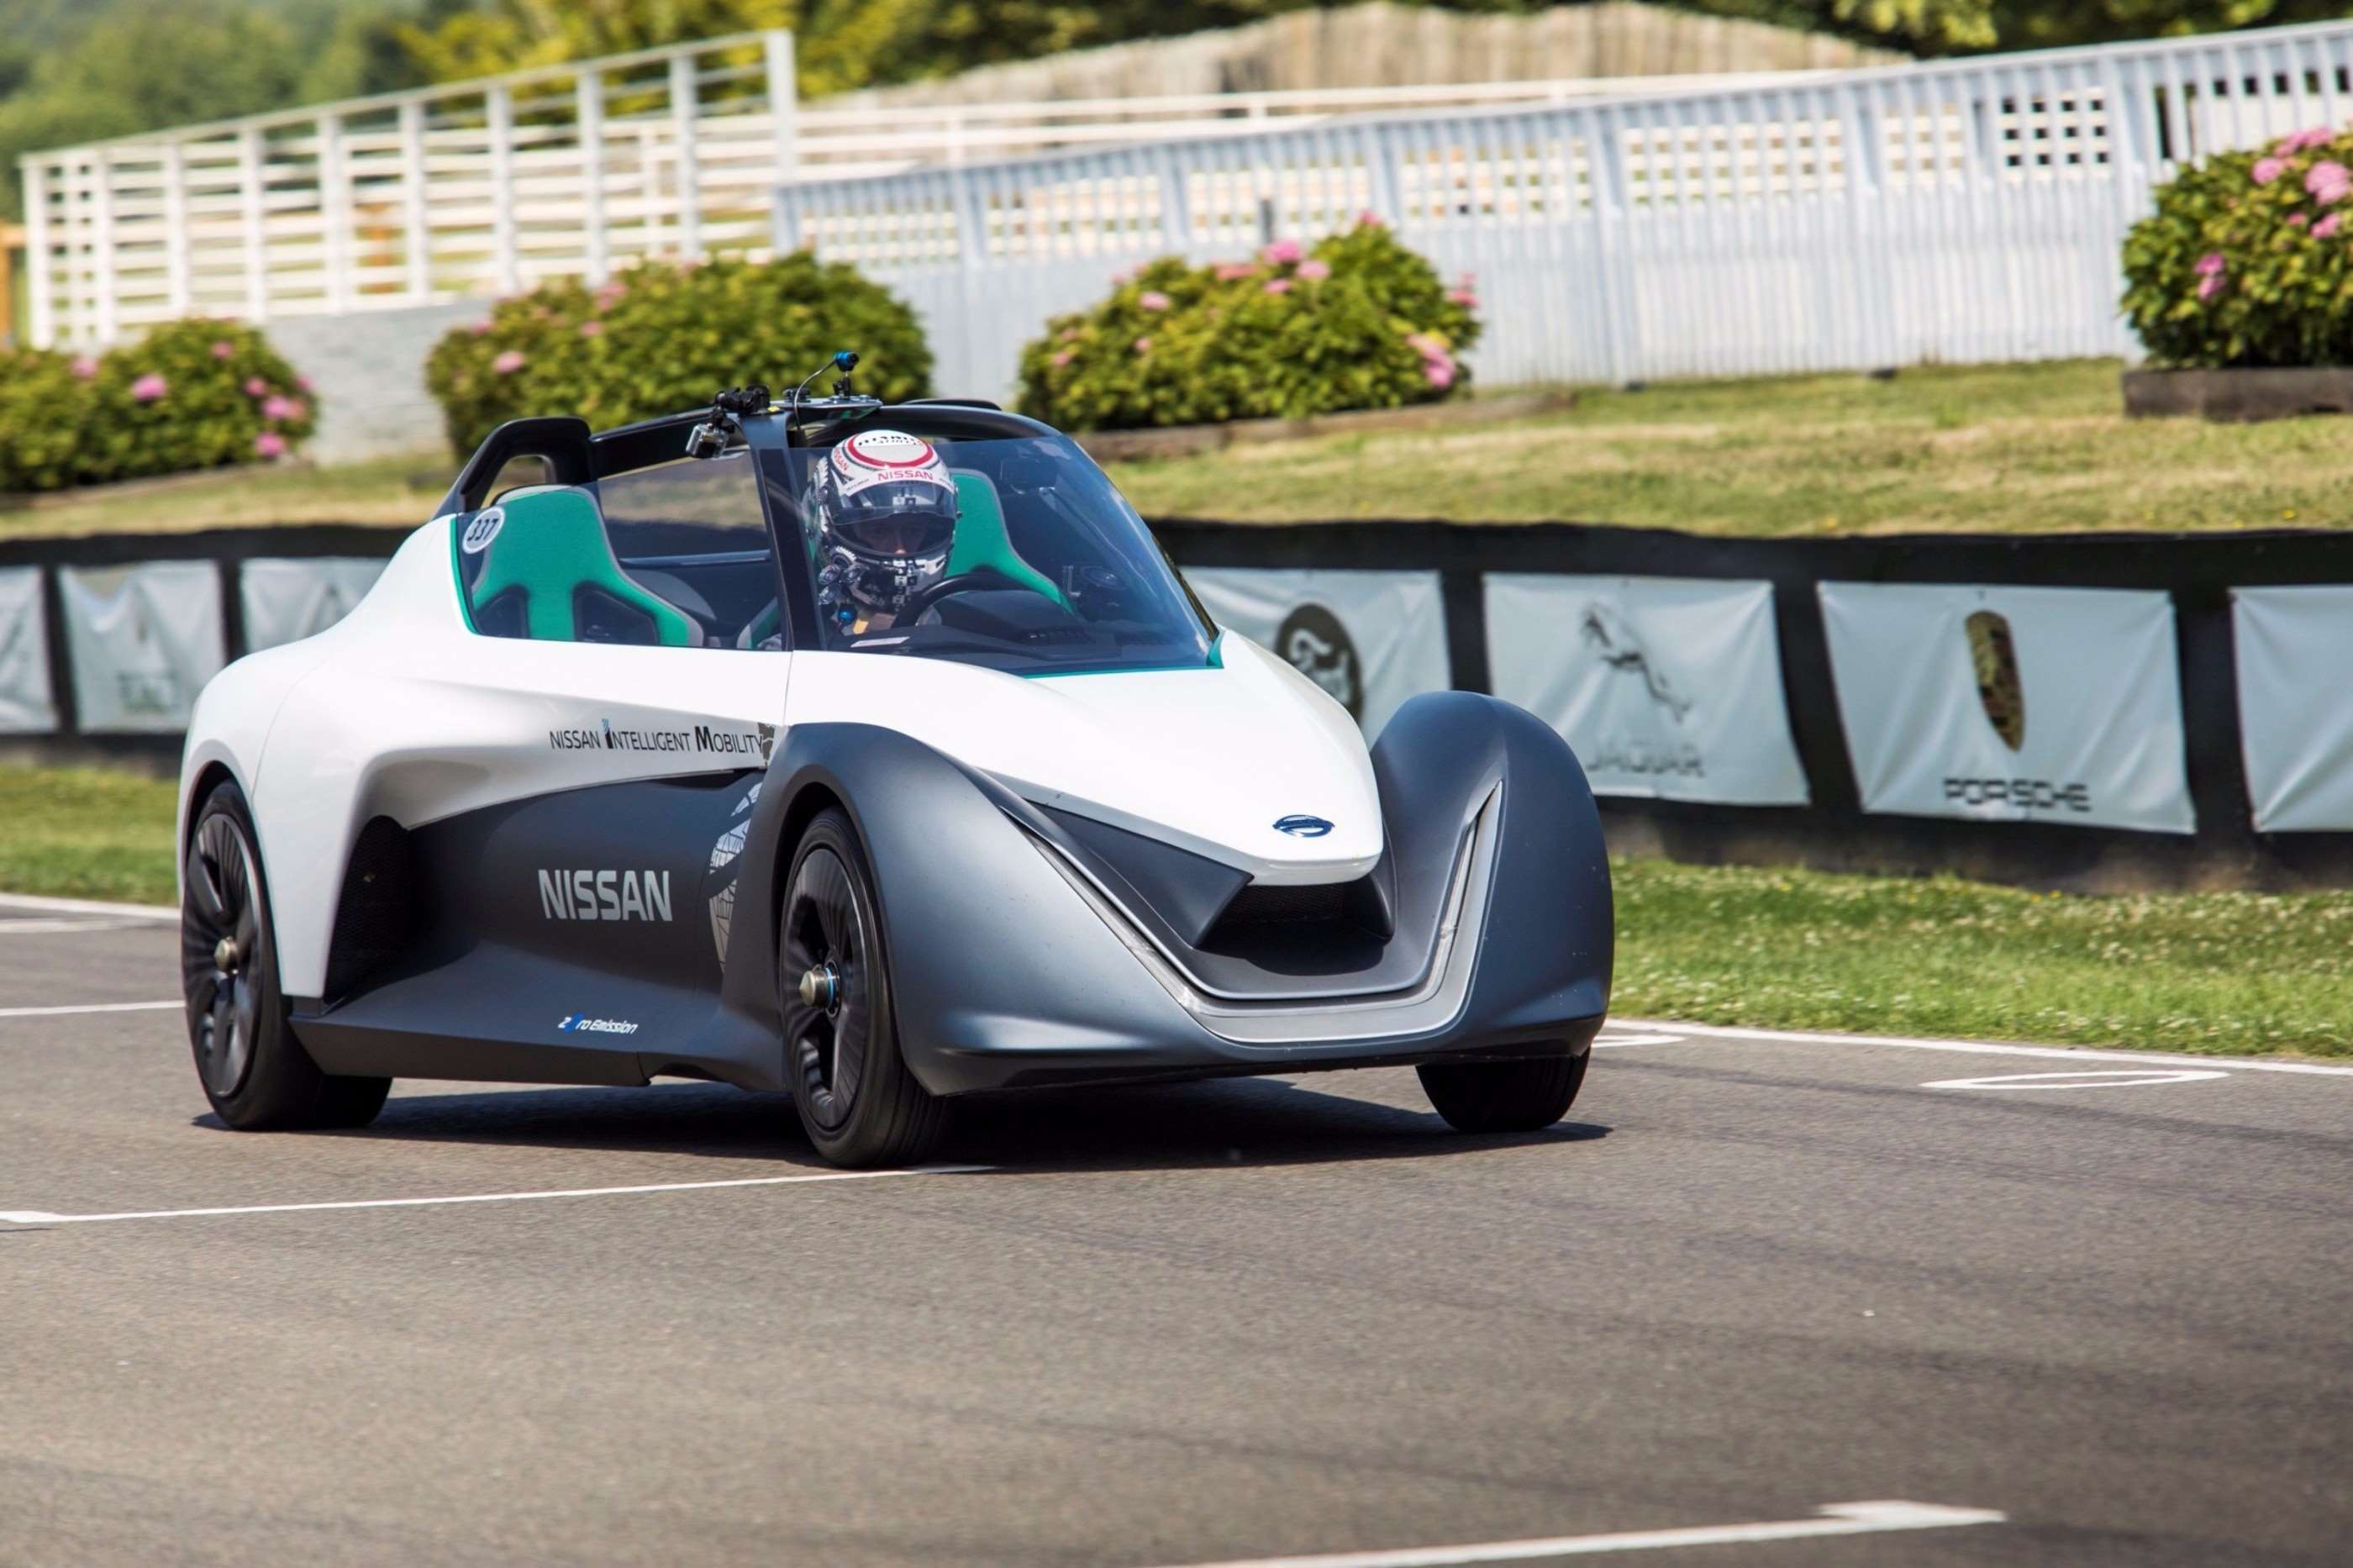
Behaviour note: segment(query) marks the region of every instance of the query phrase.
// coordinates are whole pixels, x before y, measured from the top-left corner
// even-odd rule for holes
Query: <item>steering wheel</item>
[[[912,625],[925,612],[943,600],[962,593],[1026,588],[1026,584],[992,567],[977,566],[965,573],[940,579],[913,593],[893,617],[893,625]]]

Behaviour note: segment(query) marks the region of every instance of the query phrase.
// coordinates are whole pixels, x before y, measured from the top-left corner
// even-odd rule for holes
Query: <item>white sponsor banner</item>
[[[256,651],[311,637],[340,621],[369,590],[388,563],[379,558],[264,558],[247,561],[241,567],[239,595],[247,651]]]
[[[1492,689],[1549,721],[1570,742],[1597,794],[1743,805],[1802,805],[1810,798],[1788,722],[1770,585],[1767,582],[1495,573],[1483,580]]]
[[[1403,701],[1424,691],[1449,689],[1451,678],[1439,575],[1431,571],[1199,569],[1183,574],[1218,625],[1271,648],[1344,703],[1367,734],[1377,736]]]
[[[0,570],[0,733],[37,733],[53,731],[57,727],[39,569],[30,567]]]
[[[1824,584],[1818,584],[1841,721],[1865,811],[1992,821],[2036,821],[2188,834],[2196,829],[2186,774],[2175,627],[2169,597],[2162,592],[1969,585]]]
[[[2353,585],[2235,588],[2232,593],[2242,748],[2254,825],[2258,831],[2353,831],[2353,697],[2348,697],[2348,672],[2353,672]]]
[[[198,690],[225,663],[218,569],[212,562],[169,562],[113,568],[59,568],[79,728],[85,731],[173,731],[185,729]]]

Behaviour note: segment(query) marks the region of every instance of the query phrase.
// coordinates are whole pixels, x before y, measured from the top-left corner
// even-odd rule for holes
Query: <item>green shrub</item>
[[[1468,279],[1448,289],[1428,261],[1402,245],[1369,213],[1352,228],[1303,249],[1293,240],[1269,245],[1250,261],[1196,268],[1170,257],[1115,280],[1113,294],[1088,310],[1057,319],[1021,356],[1023,412],[1071,430],[1182,425],[1402,405],[1444,398],[1466,388],[1470,374],[1456,357],[1481,331]]]
[[[2221,153],[2185,168],[2156,192],[2156,212],[2132,228],[2124,245],[2125,311],[2150,355],[2161,364],[2192,367],[2353,365],[2353,131],[2334,132],[2323,128],[2285,136],[2260,151]]]
[[[860,389],[892,401],[923,395],[929,388],[933,359],[912,309],[848,265],[822,264],[802,250],[766,264],[725,258],[698,265],[642,264],[594,291],[578,282],[551,283],[496,304],[486,321],[446,334],[427,357],[427,384],[443,410],[452,448],[464,457],[506,419],[532,415],[576,414],[599,429],[706,405],[718,389],[762,381],[780,392],[798,383],[839,347],[860,353]]]
[[[26,350],[0,363],[0,489],[43,489],[274,459],[291,451],[315,428],[315,398],[308,385],[256,331],[243,325],[198,318],[164,324],[95,360]]]
[[[61,353],[27,349],[11,353],[0,352],[0,493],[60,489],[75,482],[81,469],[82,444],[93,401],[90,380],[97,374],[96,361],[79,361]]]

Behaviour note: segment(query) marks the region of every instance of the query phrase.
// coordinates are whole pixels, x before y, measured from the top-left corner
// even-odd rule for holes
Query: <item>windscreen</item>
[[[1206,666],[1217,633],[1177,577],[1139,516],[1086,454],[1061,436],[966,440],[870,428],[795,452],[807,566],[812,574],[822,647],[829,649],[955,659],[1027,675]]]

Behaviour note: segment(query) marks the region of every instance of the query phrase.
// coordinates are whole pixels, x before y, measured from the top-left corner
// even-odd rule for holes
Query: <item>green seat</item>
[[[1035,590],[1069,609],[1068,596],[1051,580],[1034,569],[1016,552],[1010,542],[1001,501],[990,479],[976,470],[951,470],[959,497],[959,510],[954,543],[944,573],[950,578],[984,566]]]
[[[506,593],[520,590],[524,599],[526,635],[533,640],[579,641],[576,596],[583,588],[594,590],[651,619],[659,646],[698,647],[702,639],[698,625],[683,612],[628,577],[614,557],[596,500],[581,489],[565,489],[523,495],[501,503],[505,518],[471,593],[471,606],[478,611]]]

